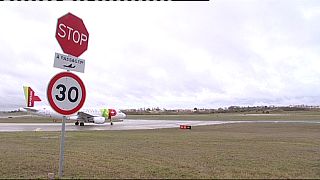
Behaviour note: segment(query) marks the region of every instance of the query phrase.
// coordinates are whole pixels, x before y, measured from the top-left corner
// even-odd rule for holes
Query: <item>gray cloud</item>
[[[84,21],[90,34],[89,49],[80,57],[86,60],[85,74],[76,73],[84,80],[88,94],[85,106],[103,106],[125,108],[153,107],[180,108],[206,107],[211,108],[233,105],[255,105],[318,104],[320,78],[319,59],[319,30],[320,3],[313,1],[214,1],[207,3],[187,2],[176,5],[156,4],[128,6],[115,4],[89,3],[76,4],[72,2],[50,6],[46,4],[36,4],[36,6],[7,4],[0,7],[0,20],[11,28],[0,28],[0,77],[3,81],[0,86],[0,108],[23,106],[22,85],[31,85],[46,102],[45,92],[48,82],[53,75],[61,71],[52,67],[54,52],[63,52],[54,37],[57,19],[74,8],[72,13],[81,17]]]

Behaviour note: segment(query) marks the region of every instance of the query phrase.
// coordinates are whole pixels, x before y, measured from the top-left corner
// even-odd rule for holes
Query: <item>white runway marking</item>
[[[66,131],[80,131],[103,130],[128,130],[149,129],[174,128],[178,128],[182,125],[198,126],[207,125],[213,125],[233,123],[309,123],[320,124],[320,121],[192,121],[170,120],[136,120],[128,119],[121,122],[114,122],[113,126],[110,125],[110,123],[100,124],[86,123],[85,126],[77,126],[72,123],[66,123]],[[0,132],[7,132],[28,131],[61,131],[61,123],[0,123]]]

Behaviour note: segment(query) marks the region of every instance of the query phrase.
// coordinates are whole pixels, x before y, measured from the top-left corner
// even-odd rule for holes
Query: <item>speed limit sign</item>
[[[47,90],[47,95],[48,101],[50,105],[56,112],[61,114],[64,115],[70,115],[80,110],[80,109],[83,105],[85,101],[86,93],[85,87],[81,79],[76,75],[72,73],[68,72],[63,72],[56,74],[50,81]]]

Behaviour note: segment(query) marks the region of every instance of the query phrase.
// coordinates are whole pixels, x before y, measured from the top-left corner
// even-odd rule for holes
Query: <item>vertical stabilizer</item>
[[[26,104],[27,107],[29,103],[28,102],[28,95],[29,97],[28,88],[30,87],[23,86],[25,98]]]
[[[27,107],[34,107],[34,102],[37,101],[41,101],[41,99],[37,96],[36,96],[34,91],[30,88],[32,87],[24,86],[23,89],[24,89],[24,93]]]

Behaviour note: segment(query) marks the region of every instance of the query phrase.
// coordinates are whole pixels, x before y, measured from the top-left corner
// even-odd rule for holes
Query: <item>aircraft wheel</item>
[[[111,122],[111,125],[113,125],[113,122]]]
[[[80,124],[79,123],[78,121],[76,122],[75,123],[76,126]]]
[[[84,126],[84,122],[80,122],[80,126]]]

